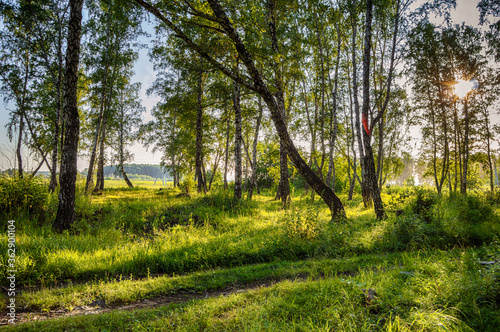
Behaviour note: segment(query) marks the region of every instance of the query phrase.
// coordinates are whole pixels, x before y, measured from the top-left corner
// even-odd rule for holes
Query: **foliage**
[[[320,230],[319,227],[318,214],[319,216],[319,209],[316,207],[311,207],[304,211],[301,209],[295,209],[287,211],[284,215],[281,221],[284,225],[285,229],[285,233],[291,240],[295,239],[308,240],[312,240],[316,238]]]
[[[45,212],[47,211],[48,195],[46,186],[42,180],[38,178],[26,177],[22,178],[14,177],[16,178],[0,177],[0,220],[14,219],[18,220],[22,218],[26,218],[30,221],[44,222],[45,218]]]
[[[415,214],[419,216],[422,220],[428,223],[432,222],[433,216],[433,212],[434,214],[433,208],[436,202],[437,198],[435,191],[421,187],[414,188],[415,196],[410,204],[410,211]]]
[[[500,228],[498,215],[494,211],[491,205],[484,197],[477,195],[453,195],[444,201],[441,207],[442,213],[443,227],[450,237],[454,237],[459,243],[469,245],[478,245],[492,241],[495,235]]]
[[[188,174],[188,175],[184,177],[184,179],[180,185],[181,189],[182,190],[184,194],[188,195],[188,196],[195,192],[195,183],[193,174]]]
[[[408,214],[397,217],[394,226],[393,234],[396,240],[395,243],[395,247],[401,250],[413,250],[418,249],[424,247],[426,243],[427,237],[426,231],[427,225],[421,218],[418,214]]]

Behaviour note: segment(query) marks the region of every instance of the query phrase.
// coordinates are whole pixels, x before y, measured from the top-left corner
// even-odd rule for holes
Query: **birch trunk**
[[[62,28],[61,23],[58,30],[58,49],[57,53],[58,63],[58,72],[57,79],[53,78],[55,80],[56,96],[57,100],[56,105],[56,112],[54,122],[54,128],[52,160],[51,181],[50,179],[49,190],[50,192],[54,192],[54,191],[58,184],[57,181],[57,165],[59,150],[59,146],[60,142],[59,138],[61,137],[60,129],[62,110],[62,92],[63,70],[62,40]]]
[[[95,193],[103,190],[104,184],[104,174],[103,170],[104,166],[105,143],[106,131],[106,121],[107,123],[106,115],[104,115],[99,143],[100,144],[99,151],[99,155],[97,168],[96,179],[96,184],[93,192]]]
[[[242,134],[241,119],[240,96],[240,90],[238,82],[233,82],[233,105],[235,113],[235,177],[234,198],[241,201],[242,195],[242,159],[241,154]],[[238,62],[235,66],[238,67]]]
[[[351,18],[352,36],[352,61],[353,71],[352,76],[353,90],[353,99],[354,107],[356,136],[357,140],[358,148],[361,170],[362,180],[360,184],[362,193],[363,201],[365,208],[369,207],[371,204],[371,196],[367,183],[365,172],[365,153],[363,145],[361,130],[360,114],[360,110],[358,94],[357,62],[356,53],[357,22],[355,20],[356,13],[353,13]]]
[[[226,137],[225,157],[224,168],[224,173],[223,180],[224,184],[223,184],[225,191],[228,187],[227,176],[228,169],[229,155],[229,149],[230,129],[230,113],[228,112],[227,122]]]
[[[203,107],[202,103],[203,97],[203,73],[201,70],[198,75],[197,105],[196,133],[196,145],[195,168],[195,174],[197,181],[197,189],[200,194],[203,190],[206,194],[206,183],[205,185],[202,169],[202,155],[203,125],[202,121],[203,115]]]
[[[124,118],[124,112],[123,99],[121,105],[120,109],[121,111],[120,113],[121,117],[120,122],[119,143],[119,165],[120,171],[126,183],[129,188],[133,188],[133,185],[129,179],[125,171],[124,166],[125,161],[124,152],[124,130],[123,126]]]
[[[24,119],[22,112],[19,120],[19,133],[17,145],[16,152],[18,167],[18,176],[19,178],[23,178],[23,166],[21,150],[22,144],[22,140],[24,129]],[[24,110],[20,111],[24,112]]]
[[[337,57],[335,67],[334,82],[334,86],[332,94],[332,110],[330,122],[330,128],[331,134],[330,139],[329,162],[329,167],[327,175],[326,183],[335,191],[335,180],[336,175],[335,171],[334,154],[334,149],[336,142],[338,130],[337,107],[338,81],[338,76],[340,60],[341,44],[341,35],[339,27],[337,25]],[[330,75],[328,74],[330,82],[331,82]]]
[[[380,220],[386,217],[380,193],[376,176],[376,172],[374,158],[371,143],[371,132],[368,125],[370,102],[370,80],[369,82],[370,64],[371,38],[372,32],[373,4],[372,0],[367,0],[366,20],[365,29],[365,39],[363,63],[363,103],[362,114],[364,125],[363,136],[363,140],[365,155],[364,161],[365,171],[363,182],[366,182],[367,187],[372,197],[376,216]]]
[[[257,118],[255,131],[252,149],[252,159],[251,163],[252,169],[252,174],[248,192],[248,200],[252,200],[253,192],[254,188],[257,187],[257,146],[259,133],[263,112],[263,108],[261,103],[261,99],[259,96],[258,102],[259,112]]]
[[[461,194],[467,194],[468,171],[469,151],[469,123],[470,121],[468,113],[468,98],[466,95],[464,105],[464,118],[465,122],[464,127],[465,125],[464,134],[464,151],[463,166],[463,170],[461,184]]]
[[[79,64],[82,12],[83,0],[70,0],[70,17],[68,27],[68,39],[66,55],[66,64],[64,98],[63,108],[65,124],[65,133],[64,144],[62,154],[60,187],[58,209],[53,225],[54,229],[59,232],[69,228],[74,221],[75,215],[75,199],[77,168],[77,158],[79,134],[79,117],[77,105],[78,68]]]

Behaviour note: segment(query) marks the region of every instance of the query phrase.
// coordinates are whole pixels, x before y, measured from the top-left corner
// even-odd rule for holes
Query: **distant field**
[[[133,185],[136,186],[151,188],[158,188],[162,187],[171,188],[173,187],[173,181],[167,181],[165,185],[161,179],[156,180],[140,180],[130,179]],[[105,180],[105,188],[113,188],[126,187],[125,181],[122,179],[113,179],[111,180]]]

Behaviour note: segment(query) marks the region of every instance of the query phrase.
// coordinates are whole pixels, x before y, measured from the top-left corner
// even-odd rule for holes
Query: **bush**
[[[400,216],[396,218],[394,225],[393,233],[394,239],[394,245],[396,249],[405,250],[413,250],[418,249],[422,247],[426,241],[426,226],[424,222],[419,215],[415,214],[406,214]]]
[[[415,193],[416,197],[411,201],[410,205],[410,209],[412,213],[418,215],[421,219],[427,223],[431,222],[433,218],[433,208],[436,203],[437,199],[437,193],[433,190],[425,189],[421,187],[415,188]]]
[[[457,196],[458,201],[456,206],[458,211],[458,215],[463,223],[469,223],[473,225],[477,225],[483,222],[492,220],[494,216],[493,210],[490,204],[489,204],[479,197],[477,196],[467,195],[469,196]]]
[[[313,208],[309,208],[305,211],[298,209],[288,210],[282,218],[283,223],[285,227],[285,232],[288,238],[293,239],[311,240],[315,238],[319,231],[320,226],[318,222],[319,209],[315,207]]]
[[[467,245],[478,245],[492,240],[500,231],[500,224],[499,219],[488,200],[483,197],[472,195],[451,195],[448,199],[443,202],[440,207],[440,214],[442,215],[443,225],[448,236],[455,238],[462,244]]]
[[[44,220],[48,194],[47,189],[43,182],[40,178],[25,177],[23,178],[0,178],[0,219],[17,218],[17,219],[23,216],[26,216],[32,220],[36,218],[39,222]]]
[[[190,195],[195,191],[196,182],[194,180],[194,175],[192,174],[188,174],[181,183],[180,186],[181,190],[184,194],[189,196]]]

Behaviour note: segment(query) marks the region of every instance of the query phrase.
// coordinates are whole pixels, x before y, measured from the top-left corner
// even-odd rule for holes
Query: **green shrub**
[[[396,190],[392,189],[395,187],[390,187],[387,191],[391,198],[389,202],[387,204],[387,209],[391,211],[395,212],[402,209],[407,205],[407,201],[410,199],[411,195],[410,191],[408,189],[400,187]]]
[[[428,223],[432,222],[433,216],[433,208],[437,200],[437,193],[433,190],[425,189],[421,187],[417,187],[415,190],[415,198],[411,201],[410,206],[411,211],[415,214],[419,216],[422,220]]]
[[[10,218],[18,219],[22,217],[27,217],[31,220],[38,220],[39,222],[44,221],[48,195],[47,189],[41,178],[23,177],[25,178],[0,178],[0,217],[2,220]]]
[[[319,210],[316,206],[311,208],[309,208],[305,211],[298,209],[294,209],[287,211],[283,217],[281,218],[285,228],[285,232],[288,238],[293,239],[311,240],[315,238],[319,232],[320,225],[318,221]]]
[[[481,223],[492,219],[494,215],[491,205],[481,198],[477,196],[471,195],[465,196],[457,196],[458,203],[456,206],[457,208],[458,215],[463,223],[469,223],[473,225],[476,225]]]
[[[448,236],[456,239],[460,244],[467,245],[478,245],[487,242],[492,241],[495,235],[499,235],[500,229],[500,222],[491,205],[487,198],[471,194],[467,195],[452,195],[441,203],[439,207],[439,213],[442,217],[442,222]]]
[[[405,250],[413,250],[418,249],[422,247],[426,241],[426,227],[425,222],[421,219],[419,215],[415,214],[405,214],[396,218],[394,225],[393,231],[394,241],[394,245],[396,249]]]
[[[498,191],[489,191],[485,192],[484,196],[487,202],[491,204],[500,204],[500,191],[496,190]]]
[[[180,186],[182,192],[187,195],[190,195],[195,192],[194,191],[196,183],[195,183],[193,174],[188,174],[181,183]]]
[[[363,251],[360,244],[353,236],[355,232],[355,228],[351,222],[334,222],[330,221],[321,222],[318,236],[317,237],[317,246],[315,249],[315,254],[329,257],[337,255],[346,255],[350,253]]]
[[[208,194],[200,198],[192,203],[195,205],[190,208],[205,207],[209,207],[216,211],[221,211],[234,212],[246,214],[247,213],[251,213],[252,208],[256,207],[255,202],[244,199],[239,200],[234,198],[234,191],[226,190],[219,188],[220,189],[213,190]]]

